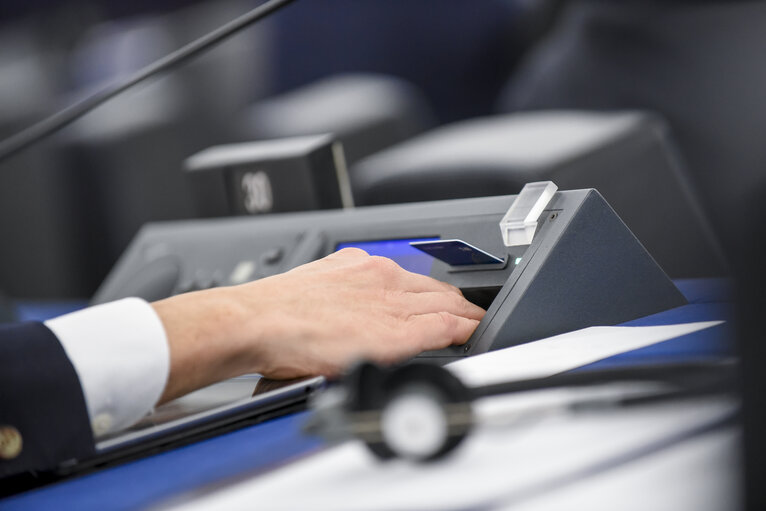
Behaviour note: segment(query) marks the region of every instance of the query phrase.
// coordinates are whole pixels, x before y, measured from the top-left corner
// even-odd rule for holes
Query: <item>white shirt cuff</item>
[[[94,435],[98,437],[130,426],[150,412],[161,396],[169,376],[169,350],[163,325],[153,308],[145,301],[138,298],[128,298],[88,308],[49,320],[44,323],[58,338],[77,372],[83,391]]]

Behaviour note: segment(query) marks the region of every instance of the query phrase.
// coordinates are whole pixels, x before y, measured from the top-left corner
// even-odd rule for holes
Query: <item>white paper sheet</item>
[[[682,402],[616,412],[579,415],[553,414],[524,427],[500,427],[480,426],[448,459],[425,465],[398,460],[384,463],[375,459],[359,441],[351,441],[275,471],[192,500],[172,508],[188,510],[228,509],[233,510],[267,509],[282,510],[307,509],[332,511],[399,509],[417,510],[490,509],[529,502],[577,479],[611,466],[622,467],[636,453],[664,446],[667,438],[679,435],[731,414],[736,404],[719,399],[696,403]],[[657,327],[596,327],[457,362],[451,366],[474,385],[510,378],[523,378],[553,374],[624,352],[720,324],[716,321]],[[693,467],[683,467],[678,477],[694,477]],[[513,396],[496,399],[513,406]],[[639,487],[634,494],[639,496],[644,489]],[[692,479],[686,487],[695,487]],[[669,479],[667,485],[679,483]]]
[[[744,509],[741,492],[742,486],[741,473],[742,461],[738,455],[741,447],[741,436],[736,428],[729,427],[680,443],[658,453],[597,475],[579,483],[566,486],[554,492],[545,492],[524,502],[498,506],[498,510],[533,511],[585,510],[592,511],[628,511],[733,510]]]
[[[348,442],[275,471],[204,496],[195,495],[191,501],[172,508],[176,511],[239,510],[257,510],[376,511],[385,510],[432,511],[509,508],[550,495],[553,490],[565,489],[571,484],[628,465],[637,453],[656,450],[663,453],[666,439],[732,412],[733,407],[719,401],[705,404],[674,403],[648,409],[634,409],[618,413],[552,417],[528,427],[511,429],[479,429],[447,459],[429,464],[418,464],[400,460],[381,462],[373,457],[359,441]],[[665,481],[665,485],[695,487],[696,466],[682,466],[676,476]],[[710,471],[729,469],[728,460],[711,460]],[[666,490],[660,485],[651,488],[657,502]],[[632,488],[631,498],[638,498],[646,488]],[[609,509],[620,509],[620,499],[609,501],[615,505]],[[704,506],[697,511],[711,509]]]
[[[634,350],[721,324],[724,321],[708,321],[673,325],[628,327],[592,327],[505,349],[486,353],[455,362],[448,365],[467,385],[476,386],[514,379],[521,379],[548,376],[576,368],[622,353]]]

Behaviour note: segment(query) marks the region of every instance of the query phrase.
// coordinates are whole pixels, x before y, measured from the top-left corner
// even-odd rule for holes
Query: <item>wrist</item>
[[[243,309],[227,287],[180,295],[156,302],[151,304],[162,321],[166,333],[170,355],[170,371],[168,381],[160,403],[164,402],[215,382],[247,372],[243,348],[246,344],[237,338],[238,325],[245,319]]]

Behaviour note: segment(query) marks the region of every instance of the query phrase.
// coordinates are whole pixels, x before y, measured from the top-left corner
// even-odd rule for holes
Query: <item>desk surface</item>
[[[267,422],[108,469],[51,485],[2,500],[0,506],[1,510],[60,509],[100,509],[125,510],[149,507],[181,495],[266,471],[321,449],[322,445],[318,440],[300,435],[300,426],[306,414],[295,414]],[[731,294],[727,281],[712,279],[708,280],[681,280],[676,282],[689,301],[688,305],[629,322],[625,326],[657,325],[732,319]],[[732,335],[731,321],[721,325],[597,362],[588,367],[708,357],[718,357],[729,352]]]

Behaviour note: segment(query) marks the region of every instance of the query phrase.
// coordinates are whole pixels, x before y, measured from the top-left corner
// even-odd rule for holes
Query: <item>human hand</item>
[[[475,329],[484,313],[482,309],[465,300],[457,288],[424,276],[405,271],[389,259],[370,256],[358,249],[344,249],[323,259],[301,266],[285,273],[242,285],[180,295],[153,304],[166,328],[171,354],[171,373],[162,402],[216,381],[252,371],[271,378],[282,379],[313,375],[337,376],[349,363],[361,358],[387,363],[409,358],[423,351],[464,343]]]

